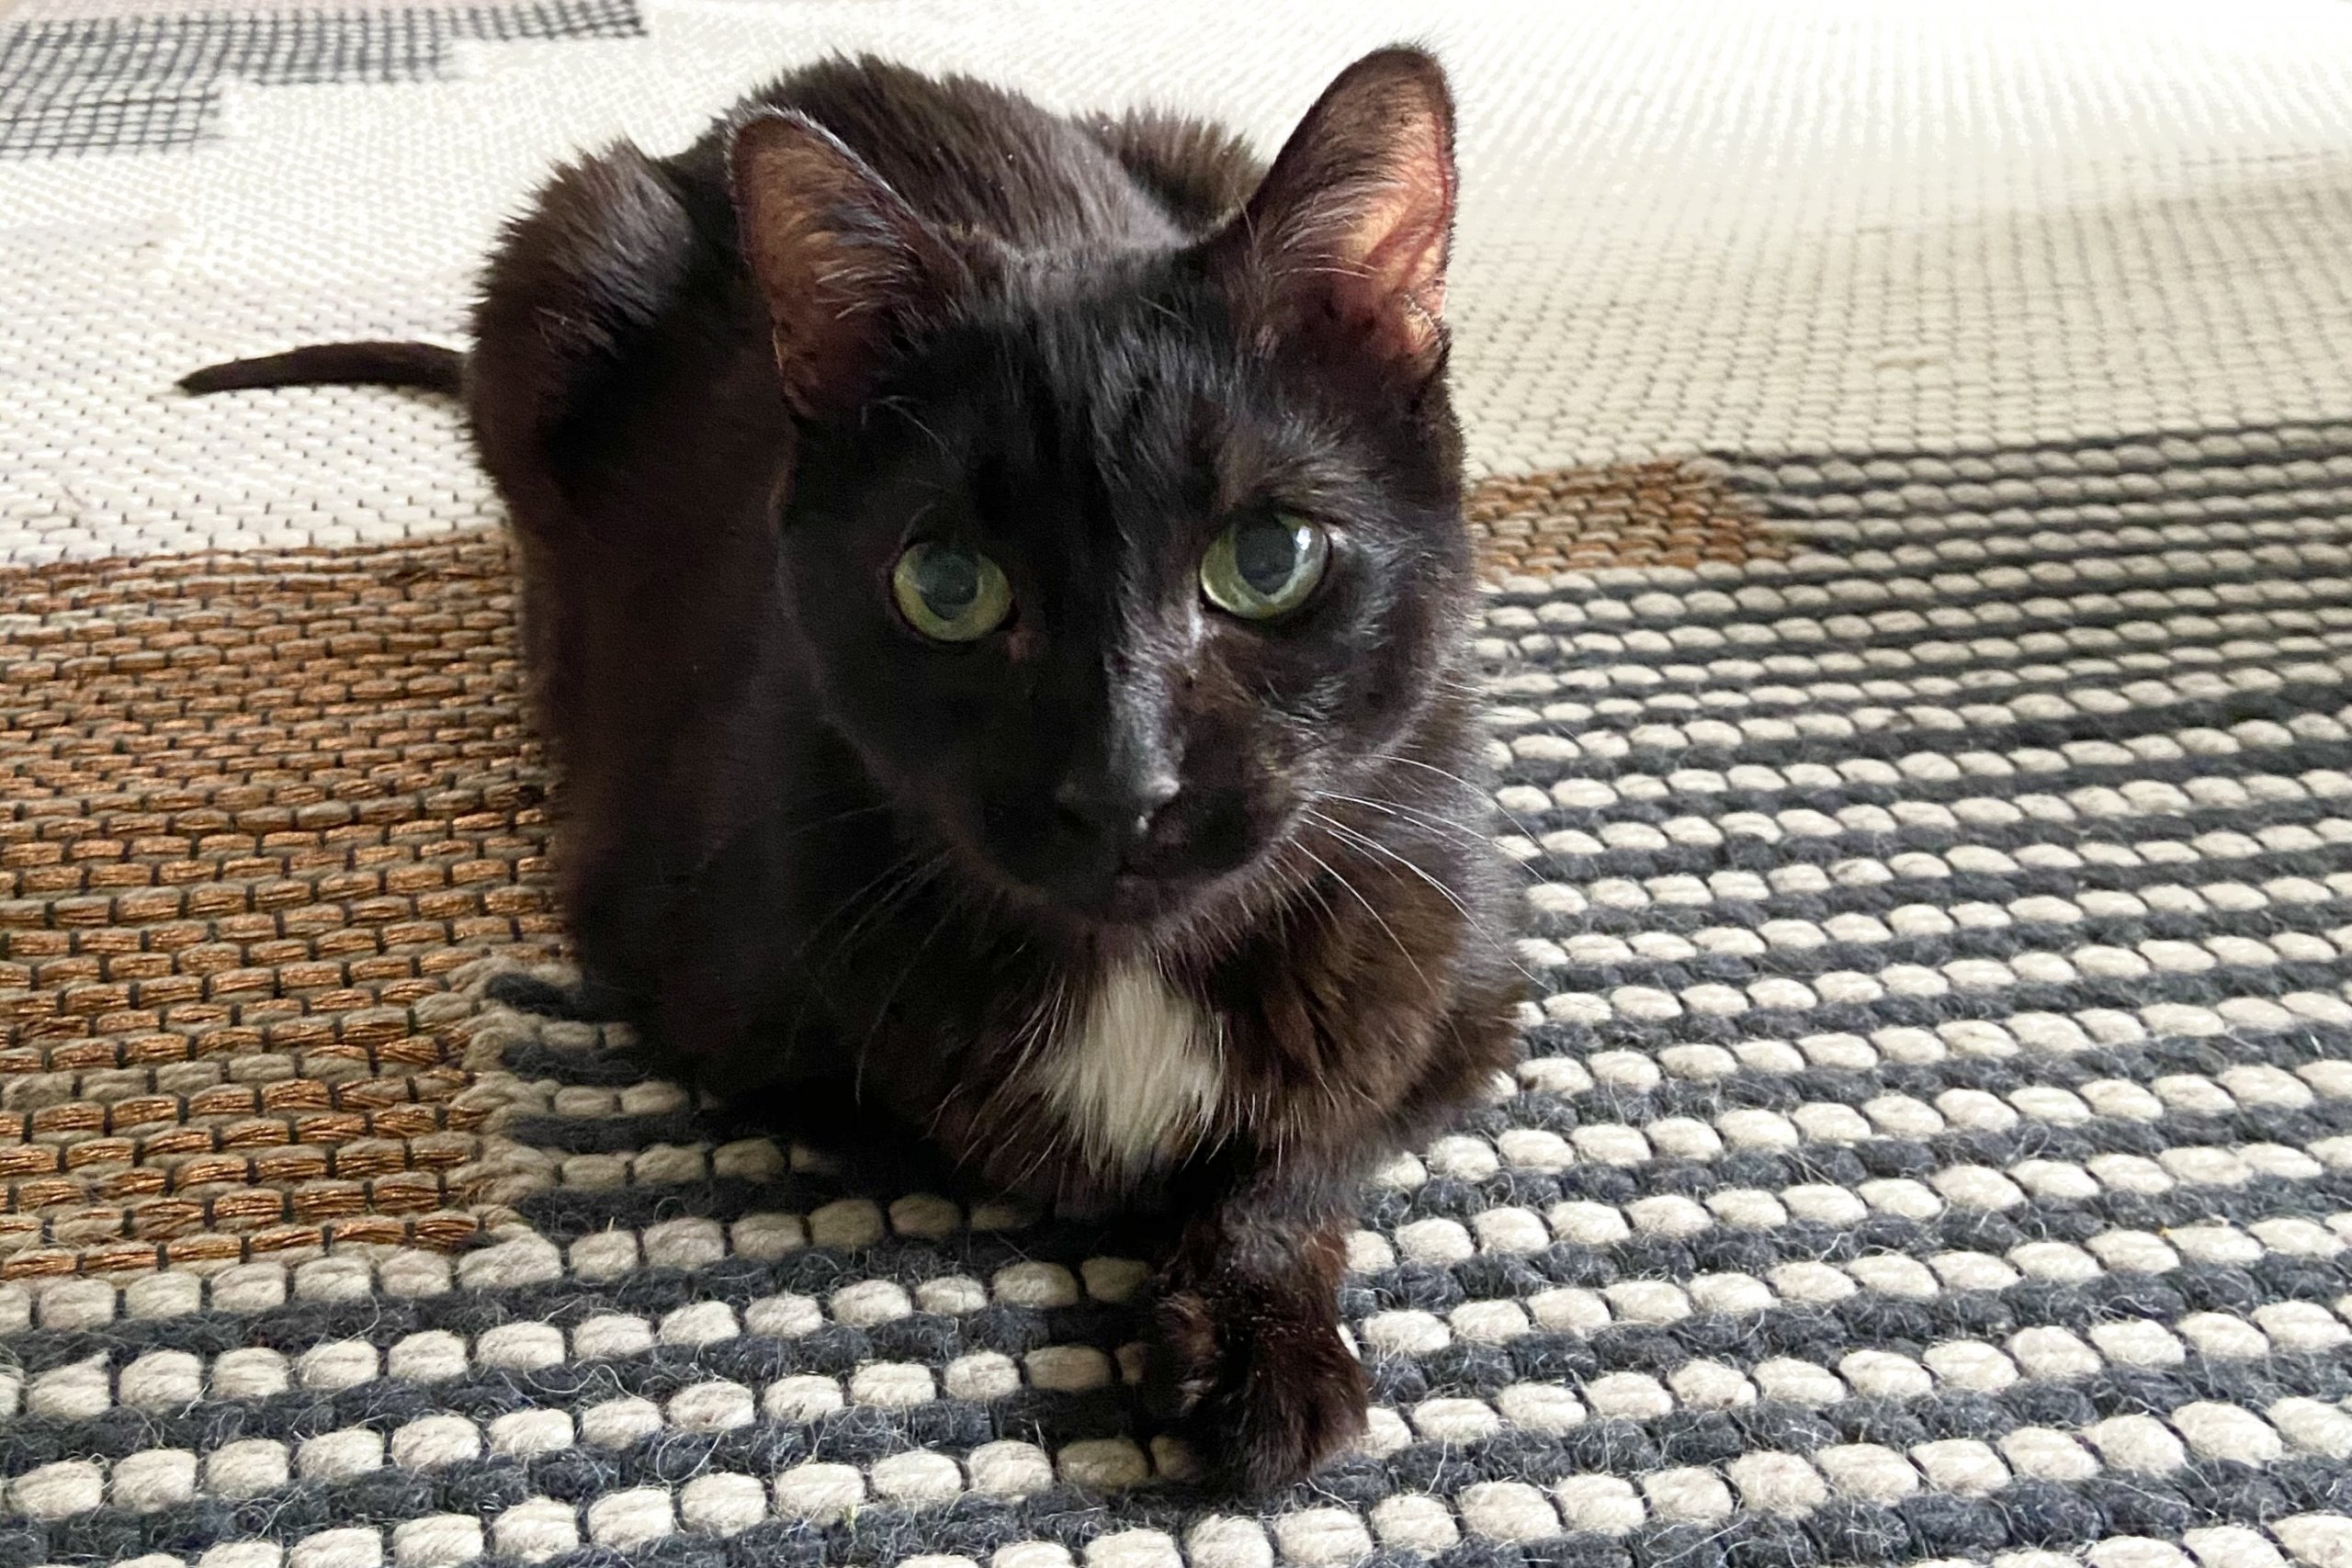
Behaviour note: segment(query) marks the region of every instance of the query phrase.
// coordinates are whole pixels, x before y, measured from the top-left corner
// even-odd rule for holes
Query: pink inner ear
[[[838,411],[860,401],[871,370],[892,333],[913,326],[949,271],[935,240],[904,202],[851,151],[813,123],[796,116],[775,115],[753,119],[739,131],[731,154],[731,174],[746,261],[768,307],[778,367],[787,397],[806,414]]]
[[[1398,170],[1396,182],[1369,207],[1356,231],[1369,243],[1359,259],[1365,278],[1385,301],[1405,307],[1406,324],[1433,339],[1443,316],[1445,272],[1453,205],[1453,173],[1434,135],[1430,135],[1418,154]]]
[[[1224,243],[1269,286],[1275,311],[1261,329],[1272,334],[1319,321],[1338,326],[1380,355],[1424,372],[1434,368],[1444,349],[1445,279],[1456,194],[1451,103],[1441,69],[1426,53],[1393,49],[1366,56],[1342,73],[1304,118]]]
[[[1446,268],[1454,201],[1454,176],[1440,125],[1426,115],[1414,115],[1398,134],[1378,182],[1349,217],[1339,259],[1354,278],[1348,290],[1358,313],[1373,318],[1408,355],[1418,357],[1435,349],[1442,330]]]

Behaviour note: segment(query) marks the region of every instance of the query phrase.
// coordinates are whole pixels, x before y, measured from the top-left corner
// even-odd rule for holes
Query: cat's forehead
[[[1111,495],[1137,491],[1219,513],[1273,493],[1301,502],[1347,486],[1359,473],[1350,433],[1314,402],[1290,394],[1235,341],[1221,315],[1152,295],[1125,298],[1094,296],[1001,319],[984,327],[964,359],[970,371],[956,378],[966,465],[1020,474],[1036,483],[1082,482]]]

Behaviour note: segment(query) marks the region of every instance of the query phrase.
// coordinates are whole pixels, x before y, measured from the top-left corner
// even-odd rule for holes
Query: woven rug
[[[2352,8],[2326,0],[1890,7],[1855,4],[1411,6],[933,6],[922,0],[552,0],[438,8],[380,0],[228,12],[198,0],[20,0],[0,27],[0,1566],[749,1568],[1335,1568],[2352,1567]],[[546,779],[518,704],[506,546],[447,407],[410,395],[317,389],[192,401],[168,389],[193,364],[326,335],[454,335],[487,238],[550,160],[624,132],[666,150],[760,74],[836,46],[984,71],[1070,105],[1174,99],[1272,138],[1351,53],[1396,36],[1430,37],[1455,68],[1465,114],[1456,363],[1491,588],[1478,631],[1508,851],[1524,868],[1525,1057],[1457,1130],[1382,1171],[1351,1242],[1342,1311],[1375,1389],[1368,1438],[1307,1485],[1241,1506],[1194,1486],[1195,1460],[1130,1398],[1142,1265],[1120,1229],[920,1190],[901,1172],[779,1143],[636,1066],[617,1030],[522,1016],[483,999],[493,975],[564,969],[547,865]]]

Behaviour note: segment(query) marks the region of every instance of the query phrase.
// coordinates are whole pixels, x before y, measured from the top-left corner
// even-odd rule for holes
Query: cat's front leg
[[[1163,1414],[1179,1420],[1219,1480],[1256,1494],[1299,1480],[1364,1429],[1366,1381],[1363,1368],[1341,1336],[1337,1303],[1351,1222],[1346,1192],[1327,1179],[1306,1179],[1262,1169],[1241,1174],[1190,1219],[1161,1274],[1153,1325],[1148,1388]]]
[[[518,970],[493,976],[482,988],[487,999],[525,1013],[550,1020],[603,1023],[625,1018],[628,998],[616,989],[585,972],[573,985],[564,986]]]

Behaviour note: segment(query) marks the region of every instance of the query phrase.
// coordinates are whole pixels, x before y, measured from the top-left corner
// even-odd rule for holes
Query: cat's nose
[[[1055,801],[1067,821],[1124,852],[1141,842],[1148,834],[1157,815],[1180,793],[1181,783],[1171,771],[1155,770],[1139,777],[1112,779],[1097,774],[1076,773],[1065,778],[1055,791]]]

